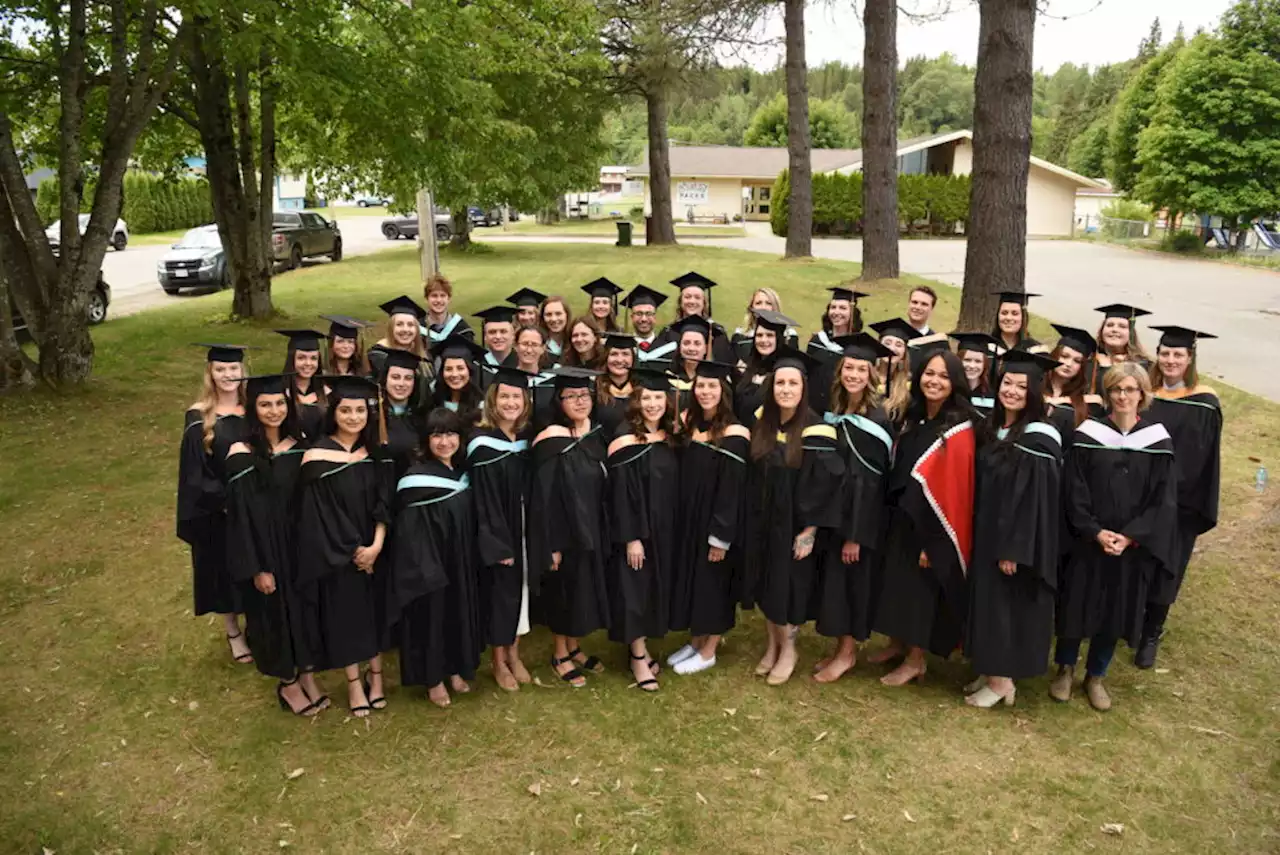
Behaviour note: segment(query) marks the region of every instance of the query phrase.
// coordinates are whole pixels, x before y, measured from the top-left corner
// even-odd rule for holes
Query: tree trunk
[[[989,329],[998,304],[997,291],[1025,291],[1026,205],[1031,139],[1033,84],[1032,50],[1035,18],[1035,0],[982,0],[975,86],[974,156],[966,259],[959,328],[963,330]]]
[[[789,212],[785,251],[786,258],[811,257],[813,214],[812,174],[804,26],[804,0],[785,0],[784,18],[786,34],[786,58],[785,63],[788,127],[789,174]]]
[[[33,365],[18,345],[13,327],[12,307],[4,271],[0,269],[0,393],[33,386],[35,380],[32,370]]]
[[[452,233],[450,241],[451,246],[461,250],[468,250],[471,245],[471,223],[468,209],[465,205],[452,210]]]
[[[900,274],[898,246],[899,226],[897,191],[896,75],[897,67],[896,32],[896,0],[866,0],[864,11],[865,48],[862,83],[863,97],[862,137],[863,153],[863,217],[864,223],[862,280],[896,279]]]
[[[650,172],[649,178],[651,213],[651,222],[647,237],[647,245],[671,245],[676,243],[671,196],[671,177],[667,128],[668,106],[666,99],[667,92],[660,88],[653,88],[645,94],[647,113],[648,148]]]

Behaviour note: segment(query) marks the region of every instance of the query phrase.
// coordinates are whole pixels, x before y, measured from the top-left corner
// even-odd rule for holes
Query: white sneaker
[[[697,673],[714,667],[717,661],[714,655],[709,659],[703,659],[701,654],[695,652],[695,654],[676,663],[673,667],[675,673],[682,675],[688,675]]]
[[[666,661],[669,666],[674,666],[678,663],[694,655],[696,651],[690,644],[686,644],[667,657]]]

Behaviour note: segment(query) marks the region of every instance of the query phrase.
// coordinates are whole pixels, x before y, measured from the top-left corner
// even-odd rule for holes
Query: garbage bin
[[[616,222],[618,237],[617,241],[615,245],[621,247],[628,247],[632,245],[632,225],[631,221],[621,220]]]

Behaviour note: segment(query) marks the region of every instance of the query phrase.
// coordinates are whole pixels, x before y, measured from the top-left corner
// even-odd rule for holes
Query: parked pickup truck
[[[327,256],[335,262],[342,259],[342,238],[336,222],[327,220],[320,215],[309,211],[277,211],[273,213],[272,232],[272,248],[274,261],[284,263],[289,270],[300,267],[304,258]]]

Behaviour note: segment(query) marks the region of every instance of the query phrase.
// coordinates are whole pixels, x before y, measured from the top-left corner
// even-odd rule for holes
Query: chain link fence
[[[1078,237],[1097,236],[1108,240],[1159,243],[1165,236],[1168,230],[1168,223],[1143,220],[1120,219],[1096,214],[1085,214],[1076,217],[1075,223],[1074,236]],[[1199,231],[1197,227],[1189,230]]]

